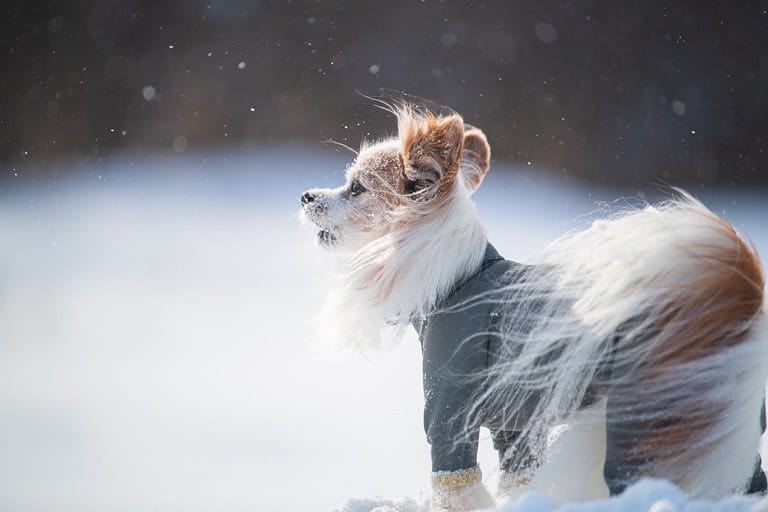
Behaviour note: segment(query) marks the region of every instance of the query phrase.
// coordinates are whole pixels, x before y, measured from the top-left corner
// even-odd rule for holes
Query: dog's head
[[[333,189],[310,189],[301,196],[303,217],[319,227],[317,238],[321,246],[332,246],[354,250],[407,224],[436,213],[458,194],[471,194],[480,184],[490,164],[490,147],[482,131],[464,123],[459,114],[438,115],[406,105],[392,109],[398,117],[398,137],[370,145],[364,145],[346,173],[346,184]]]

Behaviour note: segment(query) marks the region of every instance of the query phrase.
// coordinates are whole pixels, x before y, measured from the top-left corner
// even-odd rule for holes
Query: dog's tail
[[[524,431],[527,439],[544,443],[549,429],[594,399],[607,396],[608,460],[605,476],[628,483],[642,475],[669,478],[692,495],[711,497],[744,490],[755,467],[761,430],[761,418],[768,367],[768,327],[764,313],[764,277],[756,251],[739,237],[733,227],[682,191],[678,197],[660,205],[631,210],[594,223],[587,229],[565,236],[546,250],[541,263],[532,271],[512,276],[505,299],[499,363],[489,370],[487,388],[474,407],[504,411],[505,424]]]

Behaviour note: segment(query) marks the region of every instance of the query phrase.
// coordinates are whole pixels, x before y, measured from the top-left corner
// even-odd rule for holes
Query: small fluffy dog
[[[552,493],[559,501],[593,498],[620,491],[644,475],[669,479],[694,496],[711,497],[766,488],[757,449],[764,426],[764,387],[768,373],[768,330],[763,312],[764,278],[758,257],[728,224],[684,192],[663,204],[619,212],[580,231],[566,235],[546,249],[535,264],[525,265],[503,259],[487,241],[471,198],[490,166],[490,147],[482,131],[465,123],[456,112],[440,115],[405,104],[390,108],[398,118],[398,137],[363,146],[347,173],[346,184],[334,189],[311,189],[301,196],[303,216],[317,227],[318,244],[339,253],[342,266],[325,315],[338,327],[335,337],[361,345],[380,346],[383,333],[396,340],[409,324],[418,330],[424,358],[425,427],[432,454],[433,510],[471,510],[495,504],[482,482],[476,459],[479,427],[488,427],[501,457],[500,496],[526,486]]]

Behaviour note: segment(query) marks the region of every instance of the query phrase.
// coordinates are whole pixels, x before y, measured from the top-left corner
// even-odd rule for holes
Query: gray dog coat
[[[424,318],[414,320],[423,353],[424,427],[431,450],[432,470],[436,472],[461,470],[476,466],[479,434],[478,428],[468,429],[464,412],[478,395],[484,383],[482,375],[498,358],[501,340],[498,334],[499,307],[503,287],[522,279],[532,267],[504,259],[489,243],[480,269],[471,277],[457,284],[453,291]],[[480,424],[490,429],[494,446],[498,450],[502,470],[517,471],[534,460],[524,442],[518,443],[518,453],[510,455],[507,451],[519,437],[520,431],[533,413],[535,402],[517,408],[516,418],[500,418],[491,411],[482,412],[483,416],[470,424]],[[636,461],[616,447],[629,445],[626,432],[613,427],[612,417],[620,407],[612,407],[609,392],[607,412],[607,453],[603,474],[612,494],[616,494],[641,476],[642,461]],[[766,491],[766,478],[760,466],[759,455],[755,473],[748,487],[748,492]],[[765,431],[765,411],[760,419]]]

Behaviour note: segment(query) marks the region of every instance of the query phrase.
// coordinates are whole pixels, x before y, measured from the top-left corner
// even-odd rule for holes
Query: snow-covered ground
[[[296,220],[299,194],[306,188],[340,183],[348,157],[332,150],[314,151],[293,147],[265,149],[246,154],[195,155],[165,160],[121,160],[95,168],[73,168],[53,180],[4,182],[0,195],[0,510],[29,511],[325,511],[340,507],[348,497],[423,498],[429,469],[428,452],[421,428],[420,352],[412,334],[395,350],[367,360],[334,356],[319,348],[311,319],[323,297],[326,283],[322,254]],[[491,239],[506,257],[523,259],[596,207],[598,202],[636,193],[632,190],[609,191],[537,174],[530,169],[504,173],[497,163],[476,198]],[[751,238],[763,255],[768,255],[768,191],[730,190],[699,196]],[[665,497],[680,511],[683,498],[663,484],[648,484],[637,492],[657,500]],[[534,512],[550,510],[540,496],[504,510]],[[481,459],[489,475],[495,458],[486,442]],[[649,503],[622,509],[596,505],[588,510],[649,510]],[[742,500],[727,510],[745,509]]]

